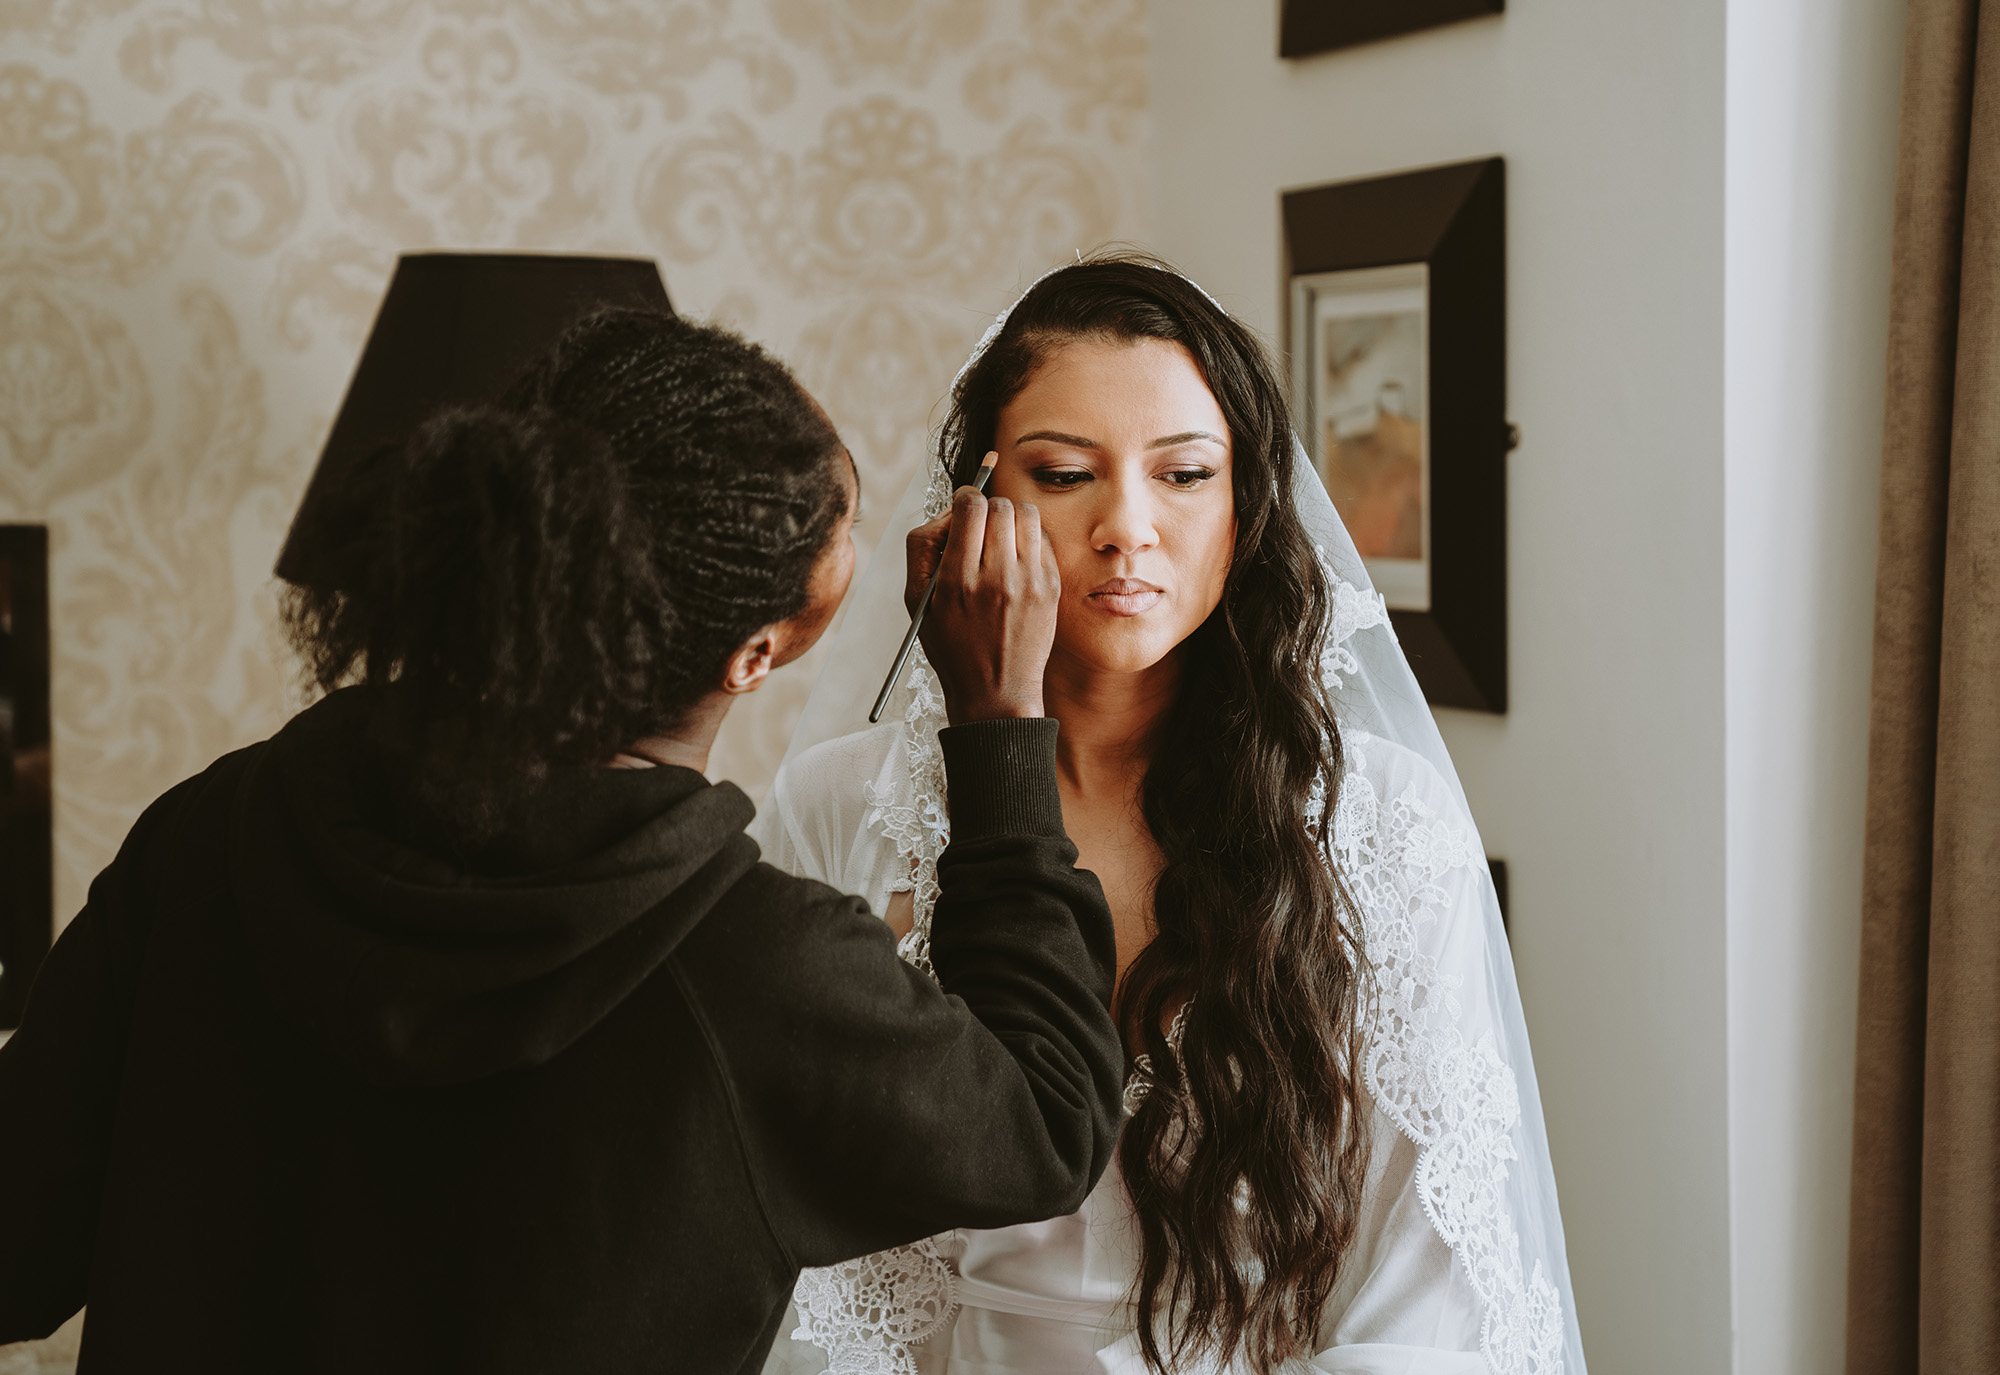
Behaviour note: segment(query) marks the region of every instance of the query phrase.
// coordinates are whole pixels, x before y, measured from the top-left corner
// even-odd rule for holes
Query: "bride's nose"
[[[1092,548],[1099,553],[1131,555],[1153,549],[1160,541],[1153,507],[1144,481],[1113,480],[1098,484],[1102,497],[1091,535]]]

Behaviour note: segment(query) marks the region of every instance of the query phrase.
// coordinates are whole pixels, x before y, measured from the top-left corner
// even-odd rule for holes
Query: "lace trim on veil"
[[[1469,1044],[1459,1027],[1458,977],[1442,970],[1421,935],[1449,912],[1448,875],[1483,872],[1484,860],[1469,829],[1434,807],[1411,784],[1393,799],[1382,799],[1364,772],[1374,737],[1354,730],[1343,736],[1348,761],[1332,822],[1333,857],[1362,911],[1364,941],[1376,986],[1367,1039],[1365,1082],[1378,1107],[1418,1149],[1417,1188],[1431,1226],[1461,1262],[1484,1309],[1480,1348],[1494,1375],[1561,1375],[1565,1332],[1560,1294],[1539,1264],[1524,1274],[1520,1240],[1504,1194],[1521,1113],[1516,1079],[1487,1031]],[[792,1336],[827,1350],[831,1375],[918,1375],[911,1348],[946,1330],[958,1306],[947,1233],[830,1268],[802,1272],[794,1296],[800,1323]],[[927,972],[938,859],[950,839],[942,755],[936,738],[945,718],[937,683],[919,647],[912,667],[913,695],[904,716],[904,771],[888,792],[867,786],[868,819],[911,865],[914,922],[898,953]],[[1383,599],[1327,569],[1335,605],[1321,670],[1330,688],[1360,670],[1350,640],[1358,631],[1390,625]],[[1327,796],[1321,784],[1307,804],[1313,819],[1323,814]],[[934,474],[932,503],[940,508],[946,493]],[[1146,1086],[1135,1078],[1126,1093],[1141,1094]]]
[[[954,1235],[948,1233],[825,1268],[803,1270],[795,1286],[794,1303],[800,1322],[792,1338],[817,1344],[829,1354],[828,1375],[917,1375],[910,1348],[931,1339],[948,1326],[956,1310],[955,1284],[945,1244]]]
[[[909,674],[913,694],[904,715],[904,772],[898,780],[903,786],[885,793],[870,782],[864,786],[864,800],[870,808],[866,823],[881,830],[910,868],[913,896],[913,926],[899,943],[898,952],[907,962],[935,977],[929,957],[931,918],[938,892],[937,863],[950,838],[942,751],[936,736],[946,721],[940,687],[920,643],[912,646]],[[948,507],[951,495],[948,477],[937,465],[929,465],[926,488],[925,519],[934,519]],[[997,321],[980,343],[982,352],[1000,326]]]
[[[1344,736],[1349,764],[1334,815],[1334,844],[1342,874],[1362,911],[1365,943],[1376,984],[1365,1053],[1364,1081],[1377,1107],[1419,1150],[1416,1185],[1425,1212],[1437,1234],[1459,1258],[1483,1306],[1481,1349],[1494,1375],[1562,1375],[1564,1327],[1560,1295],[1539,1263],[1524,1276],[1521,1242],[1504,1196],[1521,1111],[1515,1074],[1499,1055],[1490,1030],[1469,1045],[1459,1027],[1458,976],[1444,972],[1419,938],[1423,928],[1441,919],[1451,899],[1441,880],[1454,871],[1479,872],[1485,863],[1468,830],[1436,811],[1410,784],[1394,800],[1382,800],[1364,771],[1373,737],[1355,731]]]
[[[1481,875],[1486,863],[1471,830],[1431,806],[1411,784],[1386,805],[1366,772],[1373,736],[1354,729],[1343,733],[1345,769],[1334,812],[1331,841],[1337,866],[1360,909],[1374,988],[1365,1052],[1364,1081],[1378,1109],[1420,1149],[1415,1185],[1433,1229],[1460,1260],[1483,1306],[1481,1348],[1493,1375],[1562,1375],[1564,1327],[1560,1295],[1539,1264],[1524,1277],[1520,1239],[1503,1195],[1511,1161],[1519,1158],[1511,1136],[1521,1117],[1517,1080],[1486,1030],[1469,1046],[1457,1023],[1459,976],[1444,972],[1419,935],[1448,914],[1451,897],[1442,880],[1455,871]],[[1380,627],[1394,634],[1383,597],[1338,577],[1319,550],[1335,603],[1320,670],[1330,690],[1361,668],[1350,642],[1359,631]],[[1323,783],[1308,802],[1308,816],[1316,820],[1326,807]]]

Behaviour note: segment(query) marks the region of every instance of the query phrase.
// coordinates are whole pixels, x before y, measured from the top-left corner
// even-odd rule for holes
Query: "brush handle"
[[[870,725],[878,723],[885,706],[905,667],[920,630],[921,624],[935,591],[941,569],[941,560],[939,569],[934,571],[889,672],[868,717]]]
[[[889,698],[905,667],[936,589],[942,570],[944,549],[941,545],[938,559],[897,654],[868,717],[870,725],[878,723]],[[990,462],[981,465],[972,484],[976,490],[983,494],[995,466]]]

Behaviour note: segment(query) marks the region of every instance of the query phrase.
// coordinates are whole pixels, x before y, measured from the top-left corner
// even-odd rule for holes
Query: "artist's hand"
[[[939,678],[951,723],[1043,715],[1042,680],[1053,641],[1060,594],[1060,577],[1053,550],[1043,536],[1037,507],[997,498],[989,500],[969,485],[955,492],[952,511],[909,532],[906,602],[913,612],[941,555],[945,565],[920,635],[928,659]]]

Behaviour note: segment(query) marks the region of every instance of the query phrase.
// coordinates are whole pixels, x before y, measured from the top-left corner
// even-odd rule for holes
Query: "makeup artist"
[[[44,965],[19,1032],[0,1050],[0,1342],[43,1336],[87,1303],[82,1372],[733,1372],[759,1369],[799,1270],[965,1225],[992,1227],[1074,1211],[1107,1162],[1118,1120],[1123,1055],[1108,1012],[1113,936],[1104,896],[1064,835],[1040,682],[1056,619],[1056,573],[1031,512],[959,493],[947,581],[923,633],[954,713],[942,738],[954,807],[931,948],[940,986],[905,965],[862,901],[760,865],[744,794],[701,773],[728,706],[818,639],[850,582],[858,475],[827,418],[780,365],[734,335],[629,310],[579,324],[501,407],[444,413],[355,473],[323,508],[330,577],[291,595],[288,626],[324,696],[271,739],[224,757],[147,810]]]

